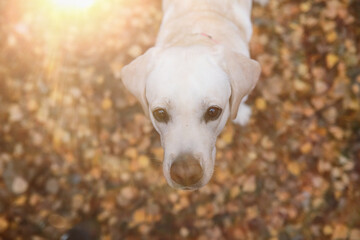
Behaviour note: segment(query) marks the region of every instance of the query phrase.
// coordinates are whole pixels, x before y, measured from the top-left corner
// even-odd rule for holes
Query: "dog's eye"
[[[153,111],[153,115],[155,119],[159,122],[167,123],[169,120],[169,116],[165,109],[159,108],[161,109],[157,109]]]
[[[218,107],[214,106],[213,106],[209,108],[208,108],[205,114],[204,118],[206,122],[213,121],[218,119],[222,112],[222,109]]]

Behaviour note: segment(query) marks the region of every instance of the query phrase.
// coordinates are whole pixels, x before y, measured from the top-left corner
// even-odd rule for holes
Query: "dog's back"
[[[252,34],[252,30],[250,16],[251,12],[252,0],[168,0],[163,0],[163,7],[164,15],[157,41],[157,45],[173,45],[178,42],[185,41],[184,39],[194,34],[205,33],[210,36],[216,41],[220,42],[227,47],[248,56],[247,46]]]

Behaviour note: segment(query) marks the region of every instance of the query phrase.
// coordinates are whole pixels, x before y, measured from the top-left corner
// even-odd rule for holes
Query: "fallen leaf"
[[[344,138],[344,134],[343,129],[342,129],[339,127],[335,126],[331,126],[329,129],[329,131],[336,139],[340,140]]]
[[[302,12],[308,12],[311,8],[311,2],[304,2],[300,4],[300,8]]]
[[[186,238],[189,236],[190,230],[189,232],[188,228],[184,227],[181,227],[180,231],[180,235],[181,237]]]
[[[337,39],[337,35],[336,31],[330,31],[330,32],[326,34],[326,38],[327,42],[332,43]]]
[[[28,187],[28,182],[23,178],[19,176],[16,176],[12,184],[12,190],[14,194],[21,194],[27,191]]]
[[[0,217],[0,233],[4,232],[5,231],[6,231],[9,226],[9,224],[8,220],[4,217]]]
[[[204,217],[206,215],[207,211],[205,207],[206,206],[200,205],[198,207],[197,205],[196,211],[196,215],[199,217]]]
[[[144,155],[140,155],[138,159],[139,165],[142,168],[148,168],[150,164],[150,160],[148,156]]]
[[[238,186],[233,186],[230,190],[230,197],[233,199],[237,197],[241,192],[240,187]]]
[[[53,178],[49,179],[46,183],[45,188],[48,193],[56,195],[59,190],[59,184],[57,179]]]
[[[255,191],[256,189],[256,178],[255,176],[251,176],[247,178],[243,184],[243,189],[242,189],[244,192],[251,193]]]
[[[129,48],[127,53],[133,58],[135,58],[141,55],[142,53],[142,49],[140,45],[133,45]]]
[[[289,172],[295,176],[299,176],[301,172],[301,168],[299,163],[295,162],[289,162],[288,166],[287,164],[287,170],[288,168]]]
[[[360,229],[353,229],[350,231],[350,235],[349,240],[359,240],[360,238]]]
[[[333,229],[330,225],[326,225],[322,228],[324,229],[322,230],[324,235],[328,236],[332,234],[333,233]]]
[[[300,150],[303,154],[307,154],[310,153],[311,149],[312,151],[313,145],[309,142],[307,142],[301,146]]]
[[[347,226],[341,224],[337,224],[335,227],[332,237],[332,240],[346,240],[348,236],[349,230],[347,227]]]
[[[65,229],[69,227],[70,225],[70,224],[67,219],[57,214],[51,214],[48,219],[49,222],[51,226],[52,226],[59,229]]]
[[[295,90],[297,90],[299,92],[305,93],[309,91],[310,89],[310,85],[307,83],[301,80],[297,79],[294,82],[294,86]]]
[[[109,98],[104,98],[102,102],[102,107],[104,110],[108,110],[112,108],[113,104],[111,99]]]
[[[332,69],[339,61],[339,57],[337,55],[330,53],[331,54],[327,54],[326,57],[326,64],[329,69]]]
[[[141,209],[137,209],[134,213],[132,217],[131,225],[134,226],[138,225],[139,224],[144,223],[146,220],[146,213],[144,208],[139,208]]]
[[[261,98],[257,98],[255,101],[256,110],[257,109],[261,111],[265,110],[267,108],[267,104],[265,100],[266,99]]]
[[[24,116],[22,111],[19,105],[18,105],[15,104],[10,107],[9,112],[10,118],[8,119],[12,122],[15,122],[20,121],[23,117]]]

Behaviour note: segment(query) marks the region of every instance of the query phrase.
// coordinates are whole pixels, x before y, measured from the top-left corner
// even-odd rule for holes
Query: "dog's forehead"
[[[146,95],[150,105],[153,105],[161,102],[162,104],[179,103],[196,105],[204,104],[204,101],[215,102],[222,102],[226,101],[230,95],[230,85],[227,74],[222,69],[205,49],[186,49],[176,48],[164,52],[160,54],[157,62],[149,75],[146,87]]]

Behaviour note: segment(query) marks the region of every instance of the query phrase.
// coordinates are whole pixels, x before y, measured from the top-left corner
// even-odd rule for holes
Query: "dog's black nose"
[[[173,181],[180,185],[187,187],[191,186],[197,183],[202,179],[203,175],[203,170],[200,164],[199,159],[196,158],[190,154],[184,154],[179,156],[178,156],[172,164],[170,170],[170,175]]]

